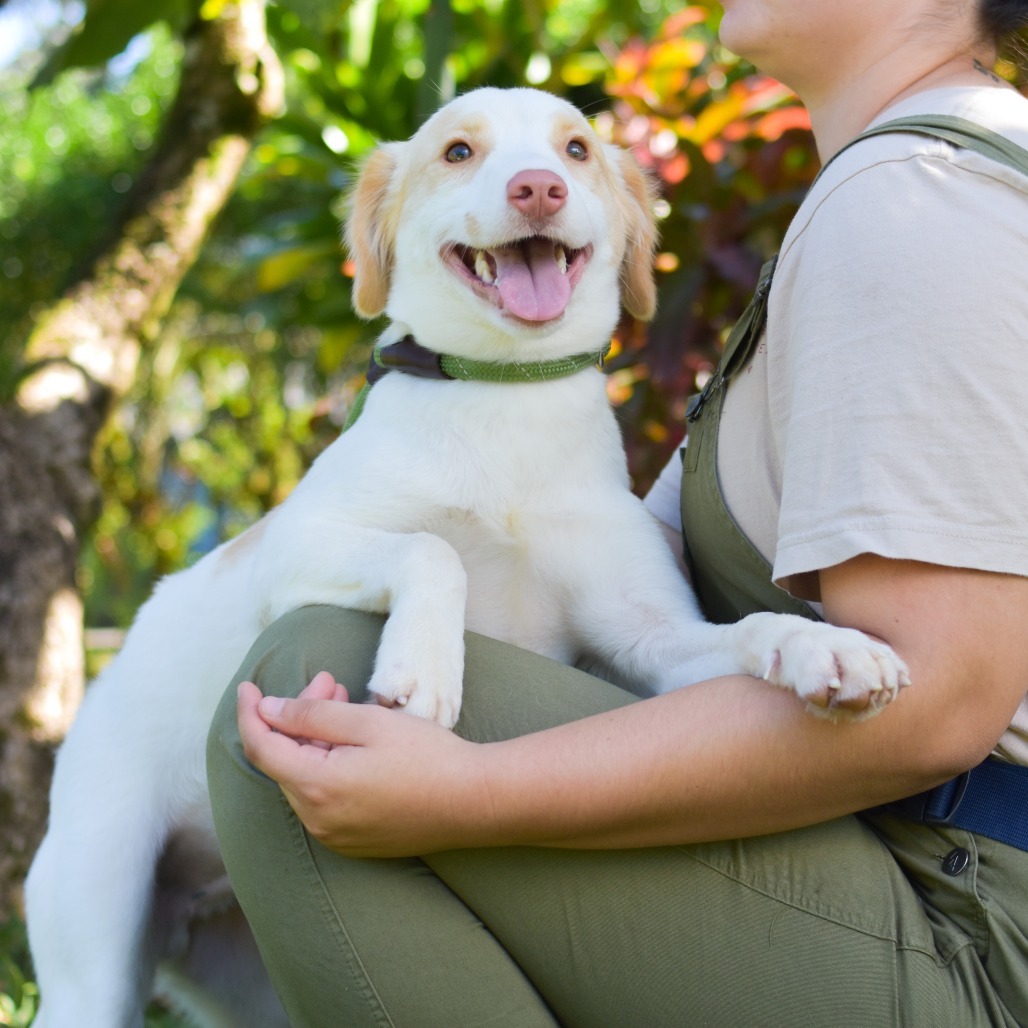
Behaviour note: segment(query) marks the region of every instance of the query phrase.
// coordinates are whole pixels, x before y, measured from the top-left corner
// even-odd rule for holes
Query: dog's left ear
[[[388,299],[395,250],[396,220],[391,188],[398,163],[398,144],[383,144],[376,148],[364,164],[349,198],[349,212],[345,229],[345,241],[355,268],[353,303],[359,316],[370,319],[383,313]]]
[[[641,320],[650,320],[655,313],[657,300],[654,272],[654,255],[658,237],[654,206],[654,189],[649,179],[629,152],[620,148],[611,148],[616,150],[616,159],[624,185],[621,200],[622,212],[626,228],[627,245],[621,271],[622,303],[628,312]]]

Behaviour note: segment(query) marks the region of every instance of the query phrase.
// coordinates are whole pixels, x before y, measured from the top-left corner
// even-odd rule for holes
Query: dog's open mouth
[[[481,297],[507,313],[524,321],[535,323],[552,321],[563,314],[591,255],[591,246],[575,249],[557,240],[541,236],[535,236],[509,243],[485,248],[478,248],[458,243],[447,244],[442,253],[445,263]]]

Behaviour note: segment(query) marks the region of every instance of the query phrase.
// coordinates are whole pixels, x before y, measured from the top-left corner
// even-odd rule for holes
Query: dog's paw
[[[412,659],[402,654],[385,654],[380,650],[375,671],[369,683],[369,691],[381,702],[388,706],[402,707],[407,713],[437,722],[447,728],[452,728],[456,722],[460,711],[462,693],[463,659],[454,660],[453,656],[421,654]]]
[[[832,718],[857,720],[872,716],[889,704],[911,681],[906,663],[887,645],[876,641],[857,630],[807,622],[790,628],[767,655],[763,676],[768,682],[794,690],[802,698],[813,713]]]

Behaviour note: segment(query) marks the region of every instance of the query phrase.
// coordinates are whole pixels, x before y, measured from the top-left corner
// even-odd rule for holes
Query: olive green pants
[[[848,817],[807,829],[730,843],[601,852],[521,848],[448,852],[421,859],[364,860],[341,857],[308,838],[275,783],[252,768],[242,753],[236,726],[234,681],[217,712],[209,741],[208,766],[217,829],[228,870],[277,989],[296,1028],[441,1028],[567,1026],[590,1028],[923,1026],[1028,1025],[1028,853],[961,831],[936,829],[880,816]],[[607,683],[513,647],[469,634],[461,735],[481,741],[511,737],[637,701]],[[259,638],[238,674],[273,695],[297,694],[319,670],[328,669],[360,700],[373,663],[382,619],[329,607],[310,607],[281,619]],[[945,859],[959,848],[970,858],[959,874],[947,874],[961,861]]]

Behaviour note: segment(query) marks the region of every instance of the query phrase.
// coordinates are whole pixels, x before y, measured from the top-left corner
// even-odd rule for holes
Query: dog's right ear
[[[639,166],[629,151],[617,149],[615,153],[624,188],[622,195],[622,212],[625,220],[627,241],[626,251],[621,270],[622,303],[628,312],[643,321],[651,320],[655,312],[657,300],[656,285],[654,275],[654,256],[657,243],[657,225],[654,213],[655,185]]]
[[[355,266],[353,305],[360,316],[370,319],[382,314],[386,307],[394,258],[397,214],[391,196],[393,179],[398,163],[398,148],[403,144],[384,144],[377,147],[365,161],[349,198],[349,211],[345,231],[346,246]]]

